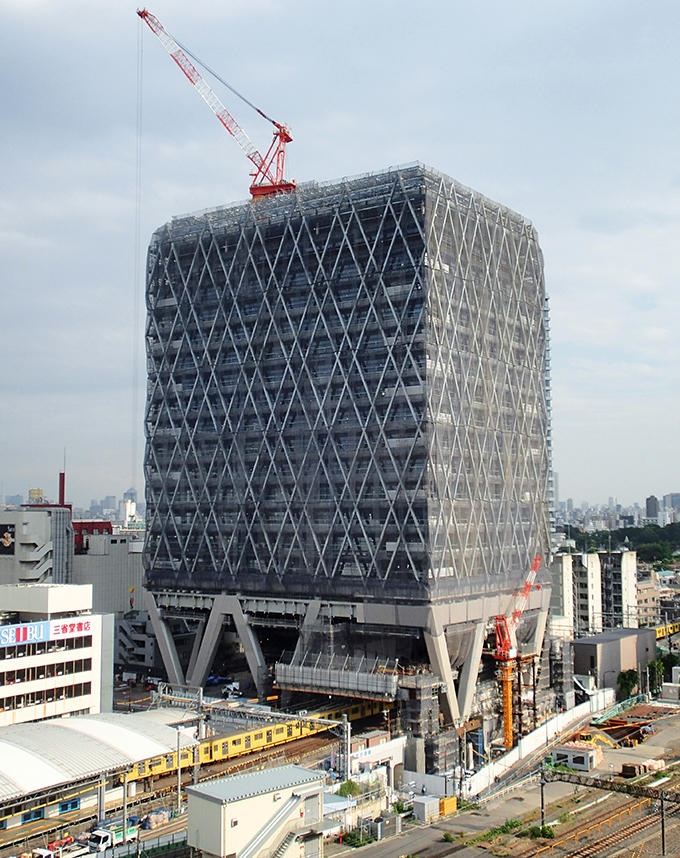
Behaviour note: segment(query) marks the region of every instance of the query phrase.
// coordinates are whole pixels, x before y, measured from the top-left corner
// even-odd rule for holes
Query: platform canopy
[[[177,748],[177,724],[184,720],[184,714],[176,710],[154,710],[144,713],[110,713],[53,719],[10,726],[0,729],[0,802],[13,800],[21,796],[38,793],[55,786],[79,781],[113,771],[123,770],[132,764],[162,754],[170,753]],[[187,748],[197,744],[192,731],[181,730],[180,747]]]

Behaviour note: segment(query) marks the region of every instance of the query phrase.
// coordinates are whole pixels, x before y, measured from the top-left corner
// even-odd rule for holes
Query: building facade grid
[[[148,386],[146,415],[147,581],[151,589],[192,589],[297,595],[424,599],[501,589],[523,580],[534,555],[548,550],[548,420],[546,400],[546,337],[542,258],[533,226],[518,215],[430,169],[416,166],[325,186],[302,186],[298,193],[177,219],[156,230],[149,249],[147,283],[147,342]]]

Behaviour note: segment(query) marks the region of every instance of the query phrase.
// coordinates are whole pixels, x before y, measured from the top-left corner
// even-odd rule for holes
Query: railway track
[[[658,820],[652,817],[642,817],[615,831],[590,843],[569,852],[569,856],[580,856],[580,858],[593,858],[593,856],[601,856],[605,854],[605,850],[609,850],[613,847],[617,847],[617,851],[621,851],[623,848],[630,849],[630,843],[624,847],[624,842],[630,838],[645,831],[653,826],[659,827]]]
[[[302,763],[306,760],[323,755],[324,750],[337,743],[338,739],[334,739],[322,734],[294,741],[288,744],[276,746],[265,752],[259,751],[239,757],[237,761],[221,761],[202,766],[196,782],[203,782],[250,769],[291,762]],[[86,812],[80,811],[66,817],[55,818],[54,825],[44,827],[37,831],[28,831],[23,827],[1,833],[11,835],[7,838],[0,839],[0,858],[22,851],[31,852],[34,848],[46,846],[47,842],[57,838],[66,829],[74,831],[85,830],[89,824],[97,820],[96,807]],[[158,780],[153,789],[128,800],[128,813],[143,815],[167,802],[170,796],[176,797],[177,785],[176,775],[167,775]],[[107,815],[121,815],[123,807],[122,801],[107,805]],[[192,772],[186,769],[181,780],[183,788],[194,782]],[[159,836],[157,831],[142,834],[141,839]]]

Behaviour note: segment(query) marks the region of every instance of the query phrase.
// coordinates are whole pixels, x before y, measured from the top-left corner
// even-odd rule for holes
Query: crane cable
[[[136,98],[135,204],[134,227],[134,249],[133,272],[134,295],[133,299],[132,388],[131,418],[132,422],[131,455],[131,486],[135,487],[138,468],[139,397],[140,330],[141,269],[141,212],[142,190],[142,127],[143,105],[143,23],[140,18],[138,34]]]
[[[174,40],[184,52],[200,66],[256,112],[265,119],[274,125],[275,127],[280,128],[280,124],[270,117],[247,98],[226,81],[216,72],[206,64],[173,36]]]

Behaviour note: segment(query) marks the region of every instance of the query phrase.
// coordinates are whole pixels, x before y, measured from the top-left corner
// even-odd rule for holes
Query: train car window
[[[138,775],[144,775],[146,768],[146,766],[145,762],[141,762],[137,764],[137,771]]]
[[[278,735],[282,734],[284,731],[284,727],[277,727],[275,732]]]
[[[228,741],[224,741],[221,748],[221,752],[224,756],[228,754],[229,745]]]
[[[251,737],[252,736],[248,735],[245,737],[245,741],[244,745],[247,750],[251,747]]]
[[[267,730],[266,733],[266,740],[267,742],[271,742],[273,737],[273,731],[271,730]]]
[[[240,739],[242,738],[237,738],[233,740],[232,739],[232,744],[236,746],[236,745],[240,745],[242,740]]]
[[[291,724],[288,724],[286,729],[287,733],[287,737],[291,737],[293,732],[293,729]]]
[[[73,799],[59,803],[59,814],[67,813],[74,810],[78,810],[80,807],[80,799]]]
[[[22,825],[32,821],[39,820],[44,818],[45,809],[43,807],[28,811],[22,814]]]
[[[360,710],[360,707],[358,706],[354,706],[351,710],[351,714],[358,714]]]
[[[170,754],[165,756],[166,767],[171,768],[173,767],[174,763],[174,754]]]
[[[0,819],[0,830],[2,830],[6,829],[7,825],[7,818],[3,818],[5,819]]]
[[[254,734],[254,740],[258,741],[262,740],[263,736],[263,733],[261,732]]]

